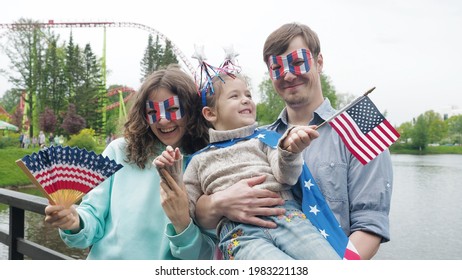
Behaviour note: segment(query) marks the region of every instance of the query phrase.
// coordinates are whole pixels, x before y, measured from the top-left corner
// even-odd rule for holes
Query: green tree
[[[413,130],[413,126],[411,122],[404,122],[406,123],[402,123],[397,129],[401,136],[400,137],[400,141],[404,141],[404,143],[408,143],[408,138],[409,140],[412,136]]]
[[[82,83],[82,79],[84,68],[82,61],[82,57],[80,49],[78,45],[74,45],[72,31],[70,35],[69,41],[66,47],[66,56],[65,60],[64,71],[66,79],[67,87],[66,97],[69,98],[75,99],[76,88],[79,88]]]
[[[412,132],[412,147],[416,149],[423,150],[427,147],[428,143],[428,127],[427,122],[424,115],[422,114],[417,117],[417,119],[414,124]]]
[[[145,51],[142,61],[140,63],[142,76],[141,80],[142,82],[145,78],[147,76],[154,71],[158,70],[162,63],[162,59],[164,51],[160,42],[159,36],[157,34],[155,43],[153,42],[153,38],[150,33],[148,40],[148,44]]]
[[[165,46],[164,53],[161,60],[161,65],[165,67],[171,64],[178,64],[178,60],[173,50],[173,46],[171,42],[172,41],[166,40],[166,44]]]
[[[445,122],[443,120],[441,115],[431,110],[424,113],[424,116],[427,123],[428,129],[428,139],[429,143],[439,143],[447,134],[447,126]]]
[[[48,30],[42,30],[39,23],[31,20],[21,19],[16,24],[14,32],[8,33],[7,43],[1,46],[11,63],[9,80],[14,84],[14,90],[10,94],[6,94],[5,101],[18,104],[23,92],[27,93],[25,101],[27,110],[27,125],[30,125],[30,136],[32,136],[39,126],[39,118],[46,108],[50,108],[57,119],[57,124],[62,123],[68,104],[72,103],[78,105],[78,114],[88,117],[88,124],[100,133],[103,126],[103,121],[101,117],[103,105],[106,95],[105,85],[101,75],[101,67],[89,44],[82,50],[73,43],[72,31],[67,44],[60,44],[58,36]],[[22,111],[11,108],[14,112],[14,119],[22,126]],[[63,130],[58,124],[57,129]]]
[[[451,116],[447,121],[449,137],[453,140],[454,143],[461,144],[462,142],[462,115]]]
[[[261,82],[259,86],[259,91],[261,94],[261,102],[257,106],[257,120],[260,125],[264,125],[269,124],[276,120],[279,114],[284,107],[285,103],[275,90],[270,79],[268,79]]]
[[[51,109],[54,115],[67,106],[66,98],[67,86],[65,71],[65,52],[64,47],[58,47],[58,38],[54,37],[50,39],[50,41],[46,50],[44,63],[45,65],[42,76],[43,86],[44,84],[43,90],[38,95],[39,99],[38,106],[39,112],[43,112],[47,107]],[[55,131],[46,131],[50,133]],[[42,126],[41,130],[45,130]]]
[[[21,96],[22,91],[15,88],[11,89],[8,89],[0,99],[0,102],[6,111],[12,114],[14,113],[19,104]]]
[[[87,44],[83,52],[83,72],[82,79],[83,83],[76,90],[76,110],[79,115],[85,116],[87,125],[99,133],[104,133],[102,131],[101,108],[102,104],[101,100],[105,97],[104,83],[101,77],[101,67],[97,60],[96,56],[92,50],[90,44]]]
[[[38,126],[38,114],[36,106],[36,102],[37,94],[43,89],[41,76],[43,67],[43,59],[46,42],[50,36],[41,31],[36,21],[21,19],[16,23],[15,32],[9,33],[7,43],[5,47],[5,52],[9,59],[11,64],[10,68],[12,73],[9,78],[9,81],[12,82],[15,88],[22,89],[28,93],[27,97],[25,101],[29,108],[27,115],[30,127],[30,136],[34,135],[34,126]]]
[[[328,98],[331,104],[334,108],[337,108],[337,96],[335,88],[332,83],[330,77],[323,73],[321,73],[321,84],[323,95],[326,98]]]

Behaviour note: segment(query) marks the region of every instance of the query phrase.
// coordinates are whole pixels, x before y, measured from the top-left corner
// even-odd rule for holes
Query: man
[[[309,146],[304,152],[304,158],[314,176],[328,203],[347,235],[358,250],[362,259],[370,259],[376,254],[381,242],[389,242],[389,213],[393,179],[391,158],[388,149],[366,165],[362,165],[348,150],[337,133],[328,124],[318,129],[320,137]],[[276,74],[282,72],[277,69],[280,65],[269,61],[272,56],[286,57],[295,51],[302,49],[308,50],[311,54],[305,62],[301,57],[291,62],[295,66],[305,66],[310,69],[304,73],[303,67],[295,74],[290,71],[283,71],[279,77],[272,75],[273,86],[285,102],[286,106],[276,121],[268,127],[281,133],[292,125],[319,125],[335,113],[328,99],[324,99],[322,94],[320,74],[323,66],[323,61],[318,35],[306,25],[291,23],[282,26],[269,35],[264,45],[263,58],[272,74]]]
[[[304,150],[303,157],[328,203],[346,234],[354,244],[362,259],[371,259],[376,253],[381,243],[389,241],[389,215],[393,178],[390,154],[388,149],[366,165],[361,164],[348,150],[337,133],[327,124],[318,129],[319,137]],[[320,75],[323,65],[323,59],[317,34],[305,25],[290,23],[282,26],[269,35],[264,45],[263,58],[269,69],[274,88],[285,102],[286,106],[277,120],[267,128],[283,133],[288,127],[295,125],[318,125],[336,113],[328,99],[323,98]],[[277,209],[268,206],[284,203],[275,196],[249,187],[260,183],[265,178],[257,177],[228,189],[240,195],[237,199],[234,194],[228,195],[224,192],[202,197],[196,211],[197,221],[202,225],[212,226],[218,216],[224,216],[236,221],[270,227],[275,227],[257,216],[278,215]],[[260,198],[257,203],[249,203],[256,197]]]

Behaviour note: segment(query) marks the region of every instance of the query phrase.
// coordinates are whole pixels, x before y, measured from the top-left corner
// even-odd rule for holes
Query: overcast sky
[[[181,50],[195,67],[198,63],[191,58],[195,45],[203,45],[209,64],[219,65],[224,57],[223,47],[232,45],[240,55],[236,58],[243,69],[253,80],[254,95],[258,95],[258,85],[265,77],[266,67],[262,60],[262,48],[267,35],[284,23],[297,22],[307,24],[319,34],[324,61],[324,73],[329,76],[338,93],[346,93],[357,96],[375,85],[376,89],[370,96],[379,109],[387,112],[389,121],[396,126],[431,109],[441,113],[452,106],[462,109],[462,0],[333,0],[313,1],[309,0],[283,1],[268,0],[262,1],[241,0],[227,1],[208,0],[204,1],[159,1],[133,0],[127,1],[75,0],[71,1],[33,0],[2,1],[0,23],[10,23],[25,18],[46,22],[51,19],[57,22],[82,22],[103,21],[140,23],[153,28],[165,35]],[[108,84],[123,84],[138,90],[140,84],[140,62],[147,44],[148,32],[142,30],[125,28],[107,28],[107,52]],[[103,28],[73,29],[74,39],[82,48],[90,42],[94,52],[100,57],[103,49]],[[11,87],[6,78],[0,76],[0,96]],[[63,42],[68,40],[71,29],[54,29],[60,34]],[[0,52],[0,69],[8,68],[9,60]],[[5,37],[0,42],[5,44]]]

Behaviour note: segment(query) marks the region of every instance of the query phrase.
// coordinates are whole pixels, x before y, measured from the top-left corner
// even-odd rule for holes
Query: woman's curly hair
[[[148,160],[160,154],[163,150],[165,146],[155,135],[150,128],[146,115],[146,102],[151,94],[161,88],[166,89],[177,95],[185,114],[184,118],[186,121],[185,127],[186,131],[181,141],[181,148],[183,153],[191,154],[204,147],[208,144],[208,127],[201,113],[201,100],[197,92],[196,86],[193,80],[190,76],[180,69],[179,65],[170,65],[169,67],[154,72],[146,78],[136,95],[135,101],[128,115],[128,119],[124,126],[124,134],[127,144],[127,159],[129,163],[136,163],[140,168],[144,169]]]

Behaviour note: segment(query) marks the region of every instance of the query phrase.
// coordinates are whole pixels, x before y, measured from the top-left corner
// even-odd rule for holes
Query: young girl
[[[45,221],[54,226],[59,227],[60,236],[68,246],[79,248],[90,248],[88,259],[212,259],[215,246],[213,238],[201,233],[189,217],[187,196],[171,192],[159,194],[160,178],[151,163],[155,157],[161,153],[167,145],[180,149],[184,154],[191,154],[207,144],[207,127],[200,117],[201,102],[193,80],[177,66],[172,66],[167,69],[158,71],[146,78],[137,95],[125,125],[124,137],[114,140],[108,146],[102,154],[125,166],[85,196],[77,208],[64,209],[60,206],[48,205],[45,210],[46,216]]]
[[[276,147],[271,147],[259,139],[269,136],[257,130],[256,115],[256,108],[244,78],[240,76],[235,77],[226,74],[213,77],[211,88],[201,92],[207,94],[206,105],[202,110],[203,117],[214,127],[209,130],[210,144],[207,148],[193,156],[185,171],[183,180],[189,195],[190,203],[190,214],[194,219],[196,202],[202,194],[210,194],[224,190],[240,180],[263,174],[267,176],[266,181],[257,187],[276,191],[286,200],[283,207],[287,210],[285,216],[273,216],[267,217],[279,226],[274,229],[262,228],[247,224],[240,224],[223,218],[218,225],[217,232],[220,241],[219,246],[226,259],[339,259],[339,255],[306,217],[301,210],[300,204],[293,199],[291,188],[297,181],[302,169],[303,161],[300,152],[318,135],[316,131],[308,127],[295,127],[282,136]],[[179,151],[169,148],[155,160],[156,167],[160,168],[171,165],[178,157]]]

